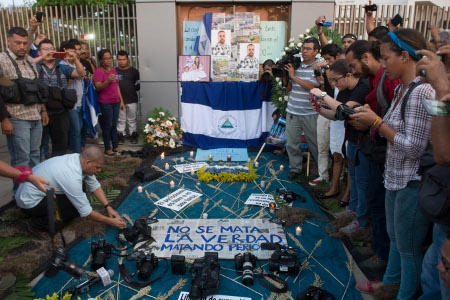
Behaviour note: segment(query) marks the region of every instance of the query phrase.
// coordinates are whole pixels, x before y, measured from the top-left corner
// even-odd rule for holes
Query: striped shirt
[[[42,106],[41,104],[35,104],[26,106],[22,104],[9,104],[5,103],[6,108],[11,116],[22,120],[33,121],[42,119],[40,113]],[[10,55],[17,63],[20,70],[23,78],[27,78],[32,79],[36,78],[37,73],[35,64],[32,58],[27,54],[24,59],[18,59],[16,55],[9,49],[5,49]],[[7,54],[3,51],[0,55],[0,67],[3,71],[5,77],[11,80],[14,80],[18,78],[18,76],[14,66]],[[33,68],[25,61],[28,60]]]
[[[312,115],[319,114],[312,107],[310,100],[310,95],[309,91],[303,88],[296,82],[292,80],[292,89],[289,98],[287,107],[286,112],[290,113],[294,115]],[[322,58],[317,58],[313,63],[309,65],[301,64],[301,66],[295,70],[294,76],[298,78],[313,83],[318,87],[321,85],[317,82],[315,78],[313,69],[316,64],[325,60]]]
[[[383,120],[398,133],[394,136],[394,144],[388,143],[384,176],[386,189],[394,191],[404,189],[410,180],[420,180],[421,176],[417,174],[421,157],[425,151],[428,144],[431,138],[431,117],[427,112],[421,103],[421,99],[435,99],[435,92],[430,84],[422,84],[414,89],[407,100],[403,120],[401,114],[401,108],[403,99],[399,99],[404,84],[400,84],[396,89],[392,103],[391,109],[389,109]],[[421,77],[416,77],[412,82],[419,82]],[[397,101],[398,102],[394,109],[392,109]]]

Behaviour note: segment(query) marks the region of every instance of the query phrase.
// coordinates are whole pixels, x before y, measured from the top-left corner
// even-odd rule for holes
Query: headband
[[[398,38],[395,33],[391,32],[388,32],[388,35],[397,46],[408,53],[408,54],[416,60],[420,60],[420,56],[416,54],[416,50],[405,42]]]
[[[342,37],[342,39],[346,38],[350,38],[355,40],[356,42],[357,38],[356,35],[352,34],[351,35],[350,33],[345,35]]]

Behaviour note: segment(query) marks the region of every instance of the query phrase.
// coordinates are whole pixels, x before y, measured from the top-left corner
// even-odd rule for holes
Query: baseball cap
[[[14,85],[14,83],[10,80],[5,77],[3,73],[2,69],[0,69],[0,86],[8,87]]]

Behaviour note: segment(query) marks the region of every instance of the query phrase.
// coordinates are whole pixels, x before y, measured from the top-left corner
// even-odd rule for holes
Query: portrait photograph
[[[178,81],[184,82],[185,81],[206,82],[210,82],[210,56],[200,56],[194,55],[190,56],[184,55],[179,57],[179,61],[178,65],[179,71],[179,76]]]

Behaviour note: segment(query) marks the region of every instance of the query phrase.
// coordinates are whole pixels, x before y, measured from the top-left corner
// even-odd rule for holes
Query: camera
[[[129,242],[136,242],[140,235],[142,235],[144,240],[147,240],[151,238],[151,224],[157,222],[157,219],[144,216],[143,216],[137,219],[136,220],[131,229],[129,228],[124,229],[123,232],[125,239]]]
[[[194,300],[204,298],[210,295],[216,294],[218,292],[218,288],[220,276],[220,265],[218,262],[218,252],[205,252],[204,259],[195,259],[191,268],[194,274],[194,278],[192,281],[192,285],[189,294],[189,298]],[[198,276],[198,271],[202,272],[200,276]]]
[[[253,271],[256,265],[256,258],[252,253],[246,252],[244,254],[240,253],[235,255],[234,259],[235,263],[235,267],[236,271],[238,274],[242,274],[242,281],[244,285],[248,286],[253,285],[254,281],[254,273]]]
[[[261,248],[265,250],[276,250],[272,254],[269,260],[269,268],[272,272],[276,271],[285,273],[290,274],[298,274],[300,267],[297,256],[293,254],[288,252],[288,248],[278,243],[261,243]]]
[[[301,63],[301,58],[295,55],[299,54],[301,50],[295,49],[291,49],[293,50],[287,50],[286,53],[286,57],[277,61],[276,66],[272,67],[272,72],[274,77],[284,78],[288,79],[288,73],[285,69],[286,64],[291,64],[294,69],[298,69],[300,67]]]
[[[357,112],[353,109],[355,108],[351,108],[345,104],[342,104],[338,106],[336,110],[335,117],[336,120],[350,120],[349,115],[356,113]],[[355,107],[357,107],[356,105]]]
[[[368,5],[364,6],[365,11],[377,11],[377,5],[375,4],[371,4],[373,5]]]
[[[323,76],[322,72],[320,71],[322,70],[318,70],[316,68],[314,71],[314,76],[317,77]]]
[[[138,272],[138,279],[142,281],[147,281],[149,278],[152,272],[158,265],[158,257],[157,257],[152,253],[146,255],[142,255],[136,259],[136,261]]]
[[[302,202],[305,202],[305,199],[296,193],[292,191],[284,192],[280,192],[280,191],[278,188],[276,191],[283,199],[285,201],[288,203],[290,203],[296,200],[298,195],[300,197],[301,197]]]
[[[112,246],[108,241],[101,239],[99,240],[91,243],[91,252],[93,259],[91,265],[91,271],[95,271],[102,267],[106,267],[106,259],[110,257],[111,255],[112,250]]]
[[[186,273],[185,256],[179,255],[172,255],[171,258],[171,268],[172,274],[177,275],[183,275]]]
[[[70,275],[77,278],[81,277],[84,271],[84,268],[72,261],[68,260],[67,250],[63,248],[59,248],[54,251],[54,258],[44,275],[47,277],[54,277],[60,269],[66,272]]]
[[[261,81],[264,82],[271,82],[273,78],[272,74],[268,71],[265,71],[261,76]]]
[[[36,17],[36,21],[38,22],[42,22],[42,20],[44,13],[40,11],[37,11],[35,17]]]

